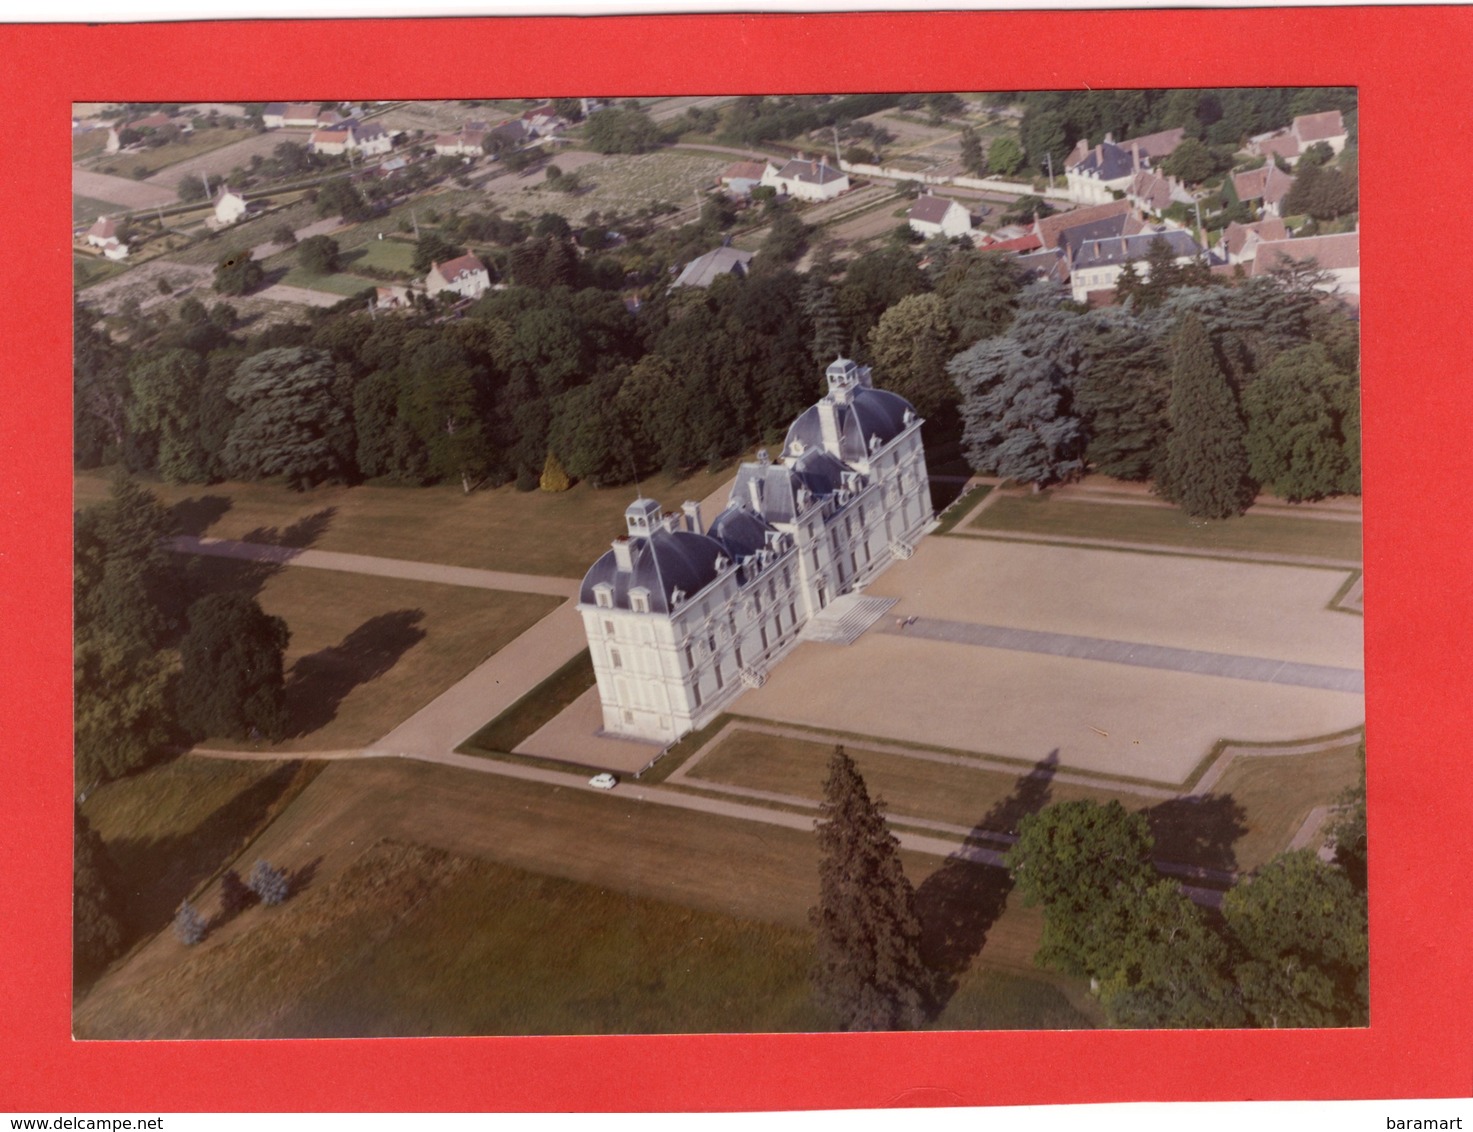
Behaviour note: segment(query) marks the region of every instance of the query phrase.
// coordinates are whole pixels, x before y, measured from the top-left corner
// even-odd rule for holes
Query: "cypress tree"
[[[1169,415],[1171,431],[1166,448],[1166,458],[1157,482],[1158,489],[1190,515],[1198,518],[1223,519],[1241,514],[1252,501],[1254,489],[1248,478],[1249,468],[1244,425],[1233,389],[1217,361],[1211,340],[1196,314],[1184,314],[1175,338]]]
[[[823,856],[820,868],[820,899],[809,915],[817,933],[817,955],[813,978],[816,996],[846,1030],[915,1029],[924,1022],[934,982],[920,955],[920,925],[915,911],[914,892],[903,871],[897,841],[885,822],[883,802],[871,799],[856,765],[838,746],[830,760],[818,837]]]

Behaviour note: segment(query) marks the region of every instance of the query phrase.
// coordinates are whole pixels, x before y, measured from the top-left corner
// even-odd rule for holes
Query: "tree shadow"
[[[427,635],[419,625],[425,616],[423,609],[393,611],[372,618],[354,630],[339,644],[300,658],[293,665],[286,684],[286,697],[290,735],[300,737],[320,729],[335,718],[342,701],[354,688],[386,674],[405,653]]]
[[[179,534],[200,537],[232,507],[232,502],[227,496],[205,495],[181,500],[170,509]]]
[[[1245,808],[1230,794],[1184,795],[1164,801],[1142,811],[1148,822],[1155,841],[1154,856],[1167,861],[1232,872],[1238,867],[1234,845],[1247,831]]]
[[[268,581],[285,567],[281,563],[218,557],[192,556],[185,565],[184,578],[190,602],[215,593],[242,593],[252,597],[257,597]],[[188,628],[184,625],[180,626],[180,636]]]
[[[309,887],[314,879],[323,860],[323,856],[319,855],[299,868],[289,871],[287,875],[289,897],[294,897]]]
[[[1005,870],[956,853],[916,889],[916,907],[922,930],[921,948],[924,961],[937,977],[931,1013],[933,1018],[940,1013],[955,992],[959,979],[983,947],[990,929],[1002,912],[1013,883]],[[1012,792],[991,807],[972,829],[968,841],[1001,851],[1017,830],[1022,818],[1041,810],[1050,802],[1052,780],[1058,769],[1057,748],[1016,781]]]
[[[258,527],[245,534],[241,541],[301,550],[310,548],[326,533],[336,515],[337,509],[334,505],[302,517],[284,527]]]

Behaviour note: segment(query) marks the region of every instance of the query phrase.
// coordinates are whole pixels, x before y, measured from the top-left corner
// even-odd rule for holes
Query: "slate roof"
[[[720,247],[690,262],[675,281],[674,286],[710,287],[717,278],[726,275],[744,276],[754,253],[740,250],[732,247]]]
[[[1125,212],[1093,220],[1064,229],[1059,235],[1058,247],[1072,263],[1080,249],[1089,242],[1114,237],[1130,236],[1142,231],[1145,226],[1133,213]]]
[[[849,390],[847,401],[836,403],[839,439],[839,459],[845,461],[868,460],[871,437],[877,436],[882,445],[890,442],[906,428],[905,415],[915,411],[905,399],[890,391],[860,386]],[[785,457],[794,457],[801,467],[809,452],[817,450],[822,454],[823,441],[819,406],[815,405],[801,413],[788,430],[783,449]],[[803,454],[795,455],[794,441],[802,443]]]
[[[1073,261],[1073,270],[1143,261],[1146,259],[1152,245],[1158,239],[1165,240],[1177,258],[1200,255],[1201,249],[1186,230],[1176,229],[1161,233],[1142,232],[1137,234],[1088,241],[1081,246]]]
[[[1078,173],[1095,177],[1103,181],[1114,181],[1132,175],[1138,166],[1134,156],[1129,149],[1107,141],[1093,148],[1078,161],[1072,171]]]
[[[908,212],[908,219],[925,223],[940,224],[955,202],[951,199],[927,194],[917,199]]]
[[[642,587],[648,590],[650,612],[667,613],[672,612],[674,592],[679,588],[687,598],[693,597],[718,577],[717,558],[731,556],[723,545],[711,537],[681,530],[667,530],[661,525],[647,537],[628,536],[632,568],[628,573],[619,572],[612,548],[598,559],[584,577],[580,591],[580,602],[595,603],[594,586],[606,582],[613,586],[613,606],[629,609],[629,590]]]
[[[777,173],[780,178],[814,184],[826,184],[840,179],[846,176],[843,171],[829,166],[825,162],[793,159],[787,162]]]

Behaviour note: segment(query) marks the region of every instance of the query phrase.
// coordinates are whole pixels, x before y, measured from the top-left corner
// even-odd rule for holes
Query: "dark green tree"
[[[234,251],[222,258],[217,264],[214,275],[214,288],[217,293],[228,295],[243,295],[249,293],[259,286],[264,279],[264,271],[260,263],[254,260],[249,249]]]
[[[1356,785],[1346,790],[1337,801],[1327,830],[1329,843],[1333,846],[1335,863],[1341,867],[1357,892],[1365,893],[1367,884],[1367,846],[1365,746],[1362,742],[1359,751],[1359,777]]]
[[[339,267],[340,248],[337,241],[325,235],[317,235],[300,242],[296,247],[299,264],[309,273],[317,275],[329,275],[335,273]]]
[[[1169,357],[1160,340],[1135,318],[1119,308],[1103,308],[1090,316],[1091,332],[1084,345],[1088,361],[1074,384],[1074,403],[1082,418],[1087,438],[1086,459],[1099,473],[1127,480],[1148,480],[1163,455],[1168,431],[1168,404],[1170,392]]]
[[[123,942],[123,910],[121,882],[115,865],[101,837],[91,827],[79,806],[74,809],[73,969],[76,982],[86,982],[97,974],[118,954]]]
[[[1234,392],[1217,360],[1212,344],[1200,319],[1190,313],[1182,319],[1173,344],[1172,385],[1169,406],[1170,431],[1164,460],[1158,467],[1157,489],[1195,518],[1221,519],[1241,514],[1251,502],[1256,491],[1250,480],[1244,426]]]
[[[811,357],[816,367],[824,367],[843,354],[845,346],[843,322],[839,315],[834,288],[822,274],[811,271],[803,285],[803,313],[813,327]]]
[[[775,217],[762,244],[754,267],[772,264],[780,265],[789,264],[798,259],[807,248],[811,229],[792,212],[782,208]]]
[[[150,653],[160,647],[179,620],[177,563],[163,542],[176,531],[174,518],[152,493],[121,472],[113,477],[108,500],[84,510],[76,516],[74,547],[74,587],[77,636],[93,632],[110,636],[128,653]]]
[[[813,975],[816,996],[846,1030],[913,1030],[924,1023],[935,981],[920,956],[920,925],[915,910],[913,889],[905,876],[896,841],[885,820],[883,802],[871,799],[856,764],[838,746],[830,759],[817,835],[821,852],[819,902],[809,914],[817,935],[817,957]]]
[[[283,619],[264,613],[254,599],[241,592],[209,594],[195,602],[188,611],[189,627],[180,645],[181,673],[178,686],[178,716],[180,724],[193,735],[245,739],[257,731],[274,741],[284,737],[287,725],[282,657],[291,636]]]
[[[128,373],[131,396],[127,408],[129,427],[137,433],[148,433],[158,449],[158,472],[170,483],[199,483],[208,481],[208,455],[199,442],[198,411],[205,366],[200,356],[186,349],[173,349],[160,354],[142,353],[136,355]],[[206,314],[200,304],[200,315]]]
[[[1188,184],[1199,184],[1221,171],[1222,167],[1217,157],[1210,148],[1194,137],[1186,137],[1162,163],[1162,171]]]
[[[1353,379],[1334,370],[1322,345],[1313,343],[1279,354],[1244,393],[1243,405],[1247,421],[1246,443],[1252,477],[1260,483],[1271,485],[1277,494],[1292,502],[1321,498],[1341,491],[1347,477],[1347,443],[1341,409],[1355,397],[1340,390],[1342,386],[1353,386]]]
[[[1023,148],[1017,139],[1004,134],[994,139],[988,148],[985,167],[991,172],[1001,176],[1010,176],[1016,173],[1022,168],[1025,158]],[[1062,172],[1062,162],[1056,161],[1059,171]]]
[[[208,196],[208,191],[202,178],[195,174],[184,174],[176,185],[176,191],[180,200],[186,202],[192,202],[204,200]]]
[[[345,475],[354,445],[348,414],[334,393],[335,372],[329,356],[323,351],[297,347],[262,351],[241,363],[226,393],[239,410],[222,455],[232,474],[245,478],[283,476],[290,487],[300,489]]]
[[[943,299],[957,345],[965,348],[981,339],[1004,333],[1014,319],[1022,287],[1020,275],[1011,257],[996,253],[980,253],[969,247],[953,247],[945,257],[934,257],[944,265],[935,276],[935,291]]]
[[[1018,840],[1007,855],[1007,865],[1026,906],[1043,906],[1044,926],[1037,962],[1072,974],[1096,977],[1110,973],[1117,956],[1123,918],[1113,904],[1123,892],[1148,890],[1157,879],[1150,860],[1154,842],[1145,818],[1113,800],[1105,805],[1087,801],[1057,803],[1020,820]]]
[[[426,231],[416,243],[412,263],[413,270],[418,274],[427,273],[434,263],[452,260],[463,254],[463,249],[451,243],[435,231]]]
[[[960,145],[960,159],[965,170],[973,176],[981,177],[988,170],[979,135],[970,127],[964,127],[961,134]]]
[[[599,153],[643,153],[655,148],[662,143],[661,130],[646,112],[636,106],[619,106],[600,110],[590,115],[584,128],[585,140],[590,148]]]
[[[1254,1022],[1267,1028],[1366,1024],[1367,912],[1364,894],[1357,893],[1342,869],[1319,860],[1313,849],[1302,849],[1279,854],[1247,881],[1241,882],[1223,898],[1223,914],[1229,931],[1243,957],[1234,969],[1243,1002]]]
[[[947,375],[947,362],[954,351],[952,326],[947,316],[943,298],[937,293],[908,296],[884,312],[870,337],[870,354],[883,387],[907,399],[923,418],[934,419],[957,401],[957,392]]]

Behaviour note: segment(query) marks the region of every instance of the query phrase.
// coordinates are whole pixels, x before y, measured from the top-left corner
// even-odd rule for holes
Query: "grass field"
[[[541,595],[491,591],[333,571],[287,567],[265,577],[258,599],[265,612],[284,618],[293,636],[286,655],[290,739],[269,749],[283,751],[352,748],[373,742],[556,607],[560,599]],[[264,572],[255,564],[204,558],[191,560],[191,570],[207,588],[238,588],[259,583]]]
[[[315,274],[300,266],[295,265],[294,260],[288,260],[292,265],[283,277],[275,282],[347,297],[357,294],[367,288],[372,288],[378,285],[374,280],[345,273],[322,275]]]
[[[255,131],[249,129],[220,127],[197,130],[172,143],[139,151],[116,154],[102,161],[97,170],[123,176],[135,176],[139,167],[146,169],[145,176],[151,175],[175,163],[207,153],[248,137],[255,137]]]
[[[595,680],[590,654],[585,649],[464,743],[460,749],[473,754],[488,754],[510,752],[538,729],[550,721],[584,692],[594,686]]]
[[[93,828],[102,836],[121,875],[121,889],[125,894],[126,939],[134,939],[165,929],[180,901],[217,872],[253,838],[314,778],[321,765],[296,762],[242,762],[196,758],[181,758],[95,789],[82,808]]]
[[[177,505],[187,533],[268,542],[295,538],[300,545],[302,529],[319,532],[309,544],[320,549],[564,577],[580,577],[624,528],[623,512],[635,494],[631,486],[597,489],[581,483],[565,493],[519,492],[511,485],[464,494],[457,485],[417,488],[325,486],[299,493],[268,483],[226,483],[208,486],[148,485],[166,504]],[[642,481],[641,490],[673,510],[683,499],[704,499],[732,474],[730,468],[713,475],[703,470],[679,479],[660,473]],[[80,508],[108,497],[110,469],[78,472],[75,482],[75,503]]]
[[[1220,521],[1195,520],[1175,508],[1144,505],[1084,502],[1055,499],[1045,494],[1022,496],[1007,494],[997,499],[962,529],[981,532],[1017,532],[1062,538],[1095,538],[1191,549],[1208,553],[1225,550],[1324,557],[1358,562],[1361,558],[1361,526],[1358,522],[1250,513],[1239,518]]]
[[[76,1029],[87,1037],[304,1037],[805,1031],[829,1029],[833,1023],[812,1002],[807,979],[812,944],[809,931],[699,911],[411,845],[378,842],[337,878],[301,893],[279,909],[251,908],[193,951],[161,939],[155,970],[144,979],[114,983],[80,1004]],[[966,978],[936,1027],[1090,1026],[1054,985],[1017,974],[987,971]]]
[[[76,224],[89,223],[104,215],[114,215],[127,210],[116,204],[78,194],[73,194],[72,201],[73,222]]]
[[[76,161],[97,154],[103,153],[106,147],[109,130],[100,128],[88,130],[79,134],[75,132],[72,136],[72,160]]]
[[[405,241],[389,239],[381,240],[373,239],[359,248],[343,253],[340,260],[343,266],[350,269],[371,268],[410,276],[415,274],[412,263],[415,252],[414,244]]]
[[[100,257],[74,253],[72,258],[74,271],[74,288],[83,288],[117,276],[127,270],[126,263],[114,261]]]
[[[291,204],[224,229],[216,236],[203,238],[191,247],[172,254],[169,258],[180,263],[212,267],[230,251],[250,248],[270,241],[276,228],[284,224],[295,229],[303,227],[317,219],[314,204],[300,199]],[[284,194],[278,199],[289,199],[290,194]]]
[[[1357,778],[1354,743],[1319,754],[1239,756],[1209,795],[1192,801],[1147,799],[1138,794],[1057,781],[1048,767],[1039,767],[1032,776],[914,758],[845,745],[862,772],[872,794],[884,798],[895,821],[911,816],[1000,833],[1013,832],[1022,815],[1062,801],[1117,799],[1128,808],[1143,810],[1151,824],[1159,858],[1212,868],[1249,870],[1285,848],[1313,806],[1329,804]],[[832,743],[737,729],[689,771],[691,779],[757,789],[806,799],[817,807]]]

